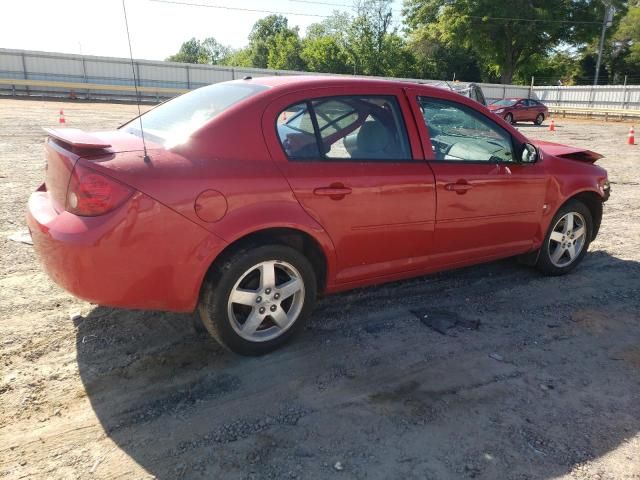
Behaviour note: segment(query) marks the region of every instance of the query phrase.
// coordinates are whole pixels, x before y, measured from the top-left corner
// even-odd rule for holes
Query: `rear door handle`
[[[321,187],[314,189],[313,194],[320,196],[328,196],[333,199],[338,200],[343,198],[347,195],[352,194],[352,189],[341,184],[333,184],[327,187]]]
[[[465,181],[460,181],[456,183],[450,183],[445,185],[445,189],[449,191],[454,191],[459,194],[463,194],[465,193],[473,187],[472,185]]]

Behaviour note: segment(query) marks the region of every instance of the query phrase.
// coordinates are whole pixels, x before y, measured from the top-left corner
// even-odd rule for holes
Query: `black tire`
[[[241,355],[256,356],[265,354],[278,348],[284,344],[303,328],[306,321],[315,304],[317,292],[316,276],[309,260],[300,252],[287,246],[279,245],[267,245],[237,251],[212,269],[204,283],[198,308],[202,322],[209,333],[213,337],[223,346],[232,351]],[[252,267],[268,261],[286,262],[295,268],[299,273],[304,286],[303,302],[299,314],[293,323],[276,338],[260,341],[251,341],[244,338],[233,328],[228,309],[228,302],[235,285]]]
[[[541,125],[544,121],[545,117],[543,113],[539,113],[534,121],[535,124],[537,125]]]
[[[511,113],[507,113],[504,117],[505,121],[510,124],[514,124],[514,118],[512,114]]]
[[[542,246],[539,252],[536,268],[545,274],[553,276],[563,275],[574,269],[582,260],[586,254],[592,237],[593,229],[593,219],[590,211],[583,203],[576,200],[570,200],[560,208],[552,220]],[[569,264],[563,266],[559,266],[554,263],[551,258],[551,244],[550,239],[555,227],[562,218],[569,213],[578,213],[584,220],[585,236],[584,243],[580,252]]]

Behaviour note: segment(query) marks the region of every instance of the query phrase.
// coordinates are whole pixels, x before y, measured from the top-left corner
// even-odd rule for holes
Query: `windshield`
[[[148,135],[168,148],[184,143],[192,134],[210,120],[230,107],[251,96],[268,88],[262,85],[225,82],[211,85],[194,90],[164,103],[126,124],[121,128],[130,133],[141,137],[140,121],[146,137]]]
[[[504,100],[500,100],[493,103],[493,105],[506,107],[513,106],[516,102],[516,100],[512,99],[502,99]]]

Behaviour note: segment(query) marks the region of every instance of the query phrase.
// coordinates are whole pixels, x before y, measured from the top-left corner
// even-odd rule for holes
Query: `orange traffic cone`
[[[635,133],[634,128],[632,125],[631,127],[628,134],[628,139],[627,144],[631,145],[635,145]]]
[[[66,122],[63,110],[61,109],[60,108],[59,117],[59,124],[65,124]]]
[[[555,131],[555,123],[553,119],[551,119],[551,123],[549,125],[549,131]]]

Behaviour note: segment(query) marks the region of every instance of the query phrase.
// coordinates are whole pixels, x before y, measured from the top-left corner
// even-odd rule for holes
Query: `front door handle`
[[[347,187],[340,183],[336,183],[326,187],[321,187],[314,189],[313,194],[320,196],[327,196],[335,200],[339,200],[352,193],[352,188]]]
[[[445,185],[445,189],[449,191],[454,191],[459,194],[463,194],[465,193],[473,187],[472,185],[465,181],[460,181],[456,183],[450,183]]]

